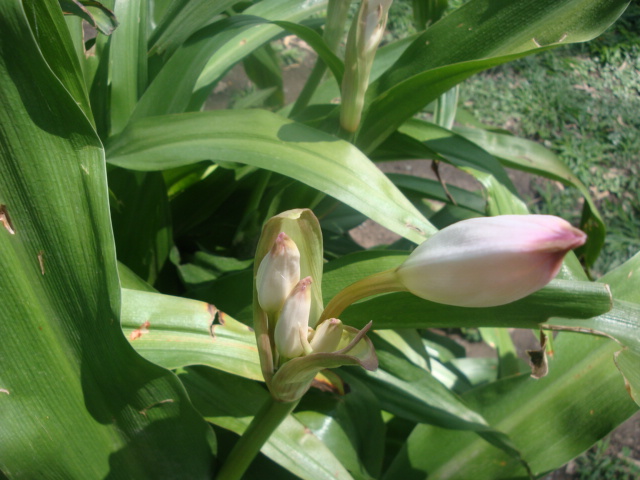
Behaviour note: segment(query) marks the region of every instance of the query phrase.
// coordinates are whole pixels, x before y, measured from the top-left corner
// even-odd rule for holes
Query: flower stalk
[[[262,447],[281,423],[295,408],[300,400],[291,402],[280,402],[269,396],[231,451],[217,475],[217,480],[240,480]]]

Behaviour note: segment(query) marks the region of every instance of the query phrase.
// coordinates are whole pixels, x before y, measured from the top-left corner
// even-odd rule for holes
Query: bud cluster
[[[312,280],[310,276],[300,279],[300,253],[294,241],[283,232],[277,236],[275,243],[259,265],[256,280],[256,286],[259,305],[267,313],[270,322],[275,322],[274,341],[277,352],[282,360],[294,358],[316,352],[330,353],[337,350],[343,335],[343,325],[339,319],[328,319],[321,323],[316,330],[308,326],[311,308],[311,288]]]

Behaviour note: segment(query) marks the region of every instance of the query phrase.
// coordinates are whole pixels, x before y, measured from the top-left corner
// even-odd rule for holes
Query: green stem
[[[270,396],[255,416],[248,427],[233,448],[217,475],[217,480],[240,480],[247,469],[262,447],[280,424],[298,404],[299,400],[292,402],[278,402]]]
[[[340,291],[337,295],[332,298],[321,315],[319,323],[326,319],[333,318],[339,318],[340,314],[349,306],[355,302],[361,299],[378,294],[399,291],[406,291],[406,289],[398,280],[395,269],[392,269],[366,277]]]

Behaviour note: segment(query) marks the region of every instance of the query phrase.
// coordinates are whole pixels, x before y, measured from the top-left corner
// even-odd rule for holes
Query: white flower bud
[[[286,299],[300,279],[300,253],[295,243],[283,232],[278,235],[272,248],[263,258],[257,271],[256,282],[258,301],[262,309],[269,314],[274,314],[281,310]]]
[[[543,287],[555,277],[567,252],[585,243],[587,235],[560,218],[546,215],[506,215],[469,219],[449,226],[422,243],[396,271],[399,280],[408,291],[424,299],[449,305],[469,307],[486,307],[506,304],[524,297]]]
[[[343,327],[342,322],[338,319],[332,318],[324,321],[319,325],[318,325],[310,343],[311,348],[314,353],[325,352],[334,352],[340,343],[341,337],[342,339]]]
[[[299,281],[285,302],[275,327],[274,336],[275,345],[279,354],[284,358],[294,358],[303,354],[304,350],[302,339],[306,339],[308,332],[308,326],[311,303],[311,290],[310,286],[312,282],[311,277],[307,277]]]

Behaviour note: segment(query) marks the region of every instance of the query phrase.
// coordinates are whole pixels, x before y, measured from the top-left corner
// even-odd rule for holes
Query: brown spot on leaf
[[[174,403],[174,399],[166,399],[154,403],[140,411],[139,413],[145,416],[146,416],[148,410],[159,406],[163,404],[170,403]]]
[[[44,255],[44,251],[40,250],[37,256],[38,256],[38,260],[40,268],[41,274],[44,275],[45,275]]]
[[[149,321],[145,321],[140,327],[140,328],[133,330],[130,335],[130,339],[131,341],[135,340],[139,338],[144,334],[149,333],[150,322]]]
[[[532,369],[531,377],[538,379],[542,378],[548,374],[548,363],[546,353],[547,336],[541,331],[540,334],[540,349],[532,350],[526,350],[526,354],[529,356]]]
[[[16,233],[9,215],[6,205],[0,203],[0,222],[8,232],[12,235]]]

